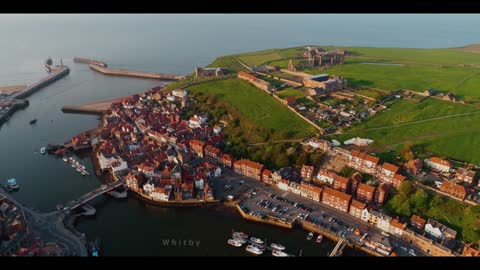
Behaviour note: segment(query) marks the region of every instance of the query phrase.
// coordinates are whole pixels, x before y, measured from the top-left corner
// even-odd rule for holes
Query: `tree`
[[[408,181],[405,181],[397,187],[397,190],[402,194],[406,196],[410,194],[413,190],[413,186],[411,182],[407,180]]]
[[[417,189],[415,193],[410,197],[410,203],[415,213],[423,213],[427,211],[429,206],[430,197],[427,192],[423,189]]]
[[[409,160],[413,159],[416,157],[411,149],[411,145],[409,144],[405,144],[401,151],[400,150],[400,154],[404,159]]]
[[[299,167],[303,166],[304,164],[308,163],[308,154],[304,152],[305,153],[303,153],[299,156],[298,157],[296,160],[296,165]]]
[[[316,165],[322,161],[324,154],[325,153],[315,153],[311,155],[310,156],[310,164],[315,165]]]
[[[275,164],[277,168],[280,168],[289,165],[289,159],[286,153],[284,152],[276,156],[275,160]]]
[[[347,177],[347,178],[351,176],[352,176],[355,171],[356,170],[350,167],[345,166],[345,167],[342,168],[339,174],[341,175],[339,176]]]

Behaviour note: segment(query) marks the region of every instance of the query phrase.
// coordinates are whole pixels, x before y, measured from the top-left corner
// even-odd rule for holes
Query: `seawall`
[[[92,64],[103,67],[108,67],[107,63],[106,63],[102,61],[91,59],[78,57],[74,57],[73,60],[75,62],[88,64]]]
[[[27,87],[24,91],[14,96],[14,98],[21,99],[23,99],[31,95],[42,88],[59,79],[69,74],[70,70],[67,66],[63,66],[57,68],[44,78]]]
[[[133,71],[122,69],[116,69],[106,68],[92,64],[89,65],[90,69],[91,69],[103,74],[108,75],[122,76],[135,77],[152,79],[165,80],[175,81],[180,80],[184,78],[184,76],[173,74],[152,73],[146,72]]]
[[[256,222],[268,224],[284,228],[291,229],[293,228],[293,223],[284,222],[280,220],[277,220],[272,218],[268,219],[264,219],[254,216],[250,215],[246,213],[240,208],[238,204],[236,204],[236,208],[237,210],[244,219]]]

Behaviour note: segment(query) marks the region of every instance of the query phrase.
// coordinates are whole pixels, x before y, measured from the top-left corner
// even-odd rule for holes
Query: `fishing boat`
[[[45,154],[46,152],[46,147],[42,147],[40,150],[41,154]]]
[[[317,244],[320,244],[323,238],[323,236],[322,235],[318,235],[316,241]]]
[[[276,257],[288,257],[288,254],[282,251],[274,249],[272,252],[272,255]]]
[[[264,242],[264,241],[258,238],[252,237],[251,236],[250,241],[256,244],[262,245]]]
[[[310,232],[307,237],[307,240],[311,240],[313,238],[314,234],[313,232]]]
[[[15,178],[12,178],[7,180],[8,186],[9,187],[13,190],[17,190],[19,189],[19,185],[17,183]]]
[[[242,232],[235,232],[231,235],[241,238],[248,238],[248,235]]]
[[[68,160],[65,156],[63,159],[64,162],[68,162]]]
[[[246,251],[247,251],[256,255],[260,255],[263,254],[263,251],[257,247],[253,245],[249,245],[246,247]]]
[[[29,124],[32,125],[36,123],[37,121],[36,117],[35,119],[30,120]]]
[[[286,248],[282,245],[274,243],[271,243],[270,247],[275,250],[279,250],[281,251],[285,249]]]
[[[241,247],[242,245],[242,243],[235,239],[230,239],[226,242],[229,244],[235,247]]]

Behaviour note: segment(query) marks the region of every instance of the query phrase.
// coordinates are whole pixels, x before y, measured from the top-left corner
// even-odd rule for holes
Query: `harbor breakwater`
[[[52,70],[52,72],[44,78],[27,87],[24,91],[15,95],[14,98],[18,99],[22,99],[26,98],[42,88],[59,79],[69,74],[70,70],[67,66],[61,66]]]
[[[93,64],[89,64],[90,70],[91,69],[103,74],[108,75],[122,76],[135,77],[153,79],[173,81],[182,80],[185,76],[173,74],[152,73],[148,72],[133,71],[122,69],[118,69],[106,68]]]
[[[106,63],[102,61],[91,59],[78,57],[74,57],[73,60],[75,62],[88,64],[92,64],[103,67],[108,67],[107,63]]]

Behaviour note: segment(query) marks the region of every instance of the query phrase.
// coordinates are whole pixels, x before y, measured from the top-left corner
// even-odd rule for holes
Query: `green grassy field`
[[[297,99],[305,97],[305,93],[301,90],[300,89],[296,89],[289,87],[276,92],[276,93],[280,98],[284,98],[288,96],[293,96],[297,98]]]
[[[328,69],[309,68],[302,70],[309,74],[327,73],[333,75],[344,75],[354,87],[365,86],[387,90],[409,89],[417,91],[423,91],[429,88],[434,88],[443,93],[451,92],[462,97],[468,97],[480,99],[480,68],[480,54],[458,49],[428,49],[394,48],[343,47],[342,47],[335,47],[344,49],[350,53],[345,60],[345,64]],[[287,68],[289,59],[302,53],[303,47],[298,48],[276,49],[237,55],[241,60],[250,65],[257,65],[267,64],[273,66],[277,65],[283,68]],[[367,63],[386,63],[401,64],[396,66],[364,64]],[[320,46],[328,50],[333,47]]]
[[[343,141],[356,136],[373,139],[375,141],[372,146],[382,149],[386,147],[395,148],[400,145],[407,143],[417,144],[423,142],[426,146],[428,151],[444,156],[454,157],[463,160],[480,163],[480,152],[473,150],[480,146],[480,137],[475,135],[480,129],[480,108],[458,104],[451,103],[430,98],[419,103],[406,100],[401,100],[392,106],[389,110],[378,113],[360,124],[354,126],[344,134],[337,136],[338,140]],[[431,119],[446,116],[454,116],[450,117],[437,119]],[[455,116],[457,114],[465,114]]]
[[[379,100],[388,93],[383,91],[372,89],[360,89],[358,90],[352,91],[352,93],[357,94],[364,96],[373,98],[377,100]]]
[[[215,59],[208,67],[222,67],[227,68],[229,72],[247,71],[247,69],[236,60],[234,56],[223,56]]]
[[[195,92],[212,93],[216,94],[219,98],[223,99],[232,105],[246,117],[252,120],[263,127],[274,129],[276,131],[288,130],[294,133],[294,137],[301,137],[315,132],[315,129],[296,115],[291,112],[273,98],[246,81],[238,79],[230,79],[228,80],[214,81],[194,86],[188,88],[188,90]]]

